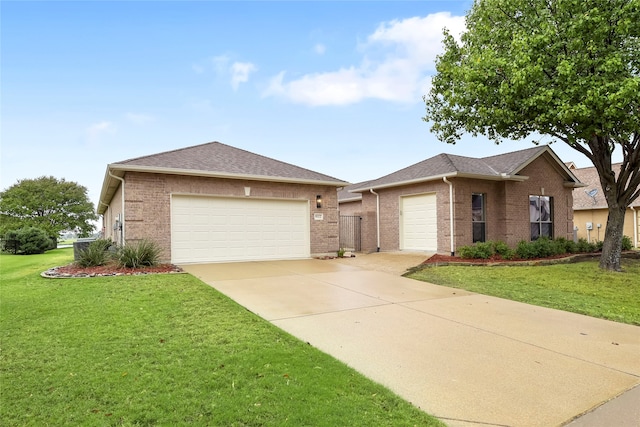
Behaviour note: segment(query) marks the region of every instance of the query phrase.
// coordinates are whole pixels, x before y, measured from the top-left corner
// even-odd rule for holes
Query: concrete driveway
[[[542,308],[403,278],[397,271],[418,263],[410,256],[389,260],[384,264],[384,254],[374,254],[352,260],[307,260],[195,265],[181,267],[273,324],[342,361],[452,426],[555,426],[564,424],[640,384],[640,328],[550,309]],[[628,402],[621,411],[640,407],[640,387],[624,395]],[[637,426],[636,419],[624,413],[615,420],[607,416],[612,425]]]

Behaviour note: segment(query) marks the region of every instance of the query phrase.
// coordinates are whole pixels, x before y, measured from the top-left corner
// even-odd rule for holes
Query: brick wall
[[[133,242],[144,238],[154,240],[162,249],[162,261],[171,261],[171,219],[170,198],[171,194],[226,196],[245,198],[245,187],[250,187],[250,198],[277,198],[310,201],[310,251],[312,255],[335,253],[338,249],[338,214],[337,191],[335,187],[312,185],[279,183],[159,174],[127,172],[125,176],[125,210],[126,242]],[[120,201],[116,193],[107,212],[119,210]],[[316,208],[316,195],[322,195],[322,208]],[[323,213],[323,220],[314,220],[314,213]]]
[[[524,168],[519,175],[528,176],[527,180],[521,182],[513,181],[497,181],[462,178],[451,178],[454,188],[454,248],[472,244],[472,193],[485,193],[486,225],[486,240],[501,240],[513,247],[521,240],[530,240],[529,195],[544,195],[554,197],[554,236],[571,239],[573,235],[573,209],[572,188],[564,187],[564,178],[559,172],[557,163],[549,155],[543,155]],[[398,250],[400,246],[400,200],[402,196],[430,193],[436,193],[438,225],[437,236],[437,249],[439,253],[450,253],[449,185],[441,180],[423,183],[377,190],[380,197],[380,250],[385,251]],[[369,193],[363,193],[362,205],[363,227],[363,251],[374,251],[376,247],[376,195]]]

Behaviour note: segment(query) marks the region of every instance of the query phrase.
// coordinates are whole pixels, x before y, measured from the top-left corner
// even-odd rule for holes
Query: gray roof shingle
[[[345,182],[336,178],[254,153],[217,142],[212,142],[203,144],[160,153],[117,162],[110,165],[115,168],[122,169],[141,167],[163,170],[188,171],[237,176],[283,178],[293,181],[300,180],[305,182],[314,181],[339,184]]]
[[[607,209],[608,205],[601,186],[599,176],[595,167],[588,167],[584,168],[578,168],[571,170],[580,181],[586,185],[584,188],[573,189],[573,206],[574,210]],[[619,174],[621,165],[620,163],[612,164],[612,168],[616,176]],[[630,206],[636,207],[640,206],[640,199],[636,199]],[[588,194],[592,191],[595,193],[593,197]]]
[[[561,163],[557,157],[549,147],[545,145],[508,153],[482,158],[476,158],[447,154],[440,154],[377,179],[353,186],[350,190],[355,192],[378,188],[402,185],[413,182],[419,182],[439,179],[443,176],[466,176],[490,179],[507,179],[517,173],[543,153],[547,152],[559,162],[560,166],[566,173],[568,179],[578,182],[565,165]]]

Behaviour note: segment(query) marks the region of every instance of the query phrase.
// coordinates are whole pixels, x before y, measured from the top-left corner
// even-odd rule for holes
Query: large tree
[[[466,29],[458,42],[446,29],[444,36],[444,53],[438,57],[431,91],[424,98],[426,105],[425,121],[433,122],[432,129],[441,140],[453,144],[465,133],[484,135],[495,142],[545,135],[564,142],[590,159],[597,170],[608,205],[608,216],[600,268],[619,271],[625,210],[640,194],[640,0],[476,0],[466,18]],[[612,154],[618,148],[624,156],[618,176],[612,170]]]
[[[61,231],[76,231],[82,236],[90,234],[94,229],[92,222],[98,219],[93,206],[87,195],[87,188],[76,183],[44,176],[39,178],[19,180],[17,183],[0,193],[0,213],[2,221],[0,228],[3,233],[8,230],[26,227],[35,227],[45,230],[49,235],[58,237]]]

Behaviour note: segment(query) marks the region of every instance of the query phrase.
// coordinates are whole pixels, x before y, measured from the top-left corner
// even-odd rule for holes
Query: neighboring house
[[[586,187],[574,190],[573,194],[574,224],[578,238],[583,238],[589,241],[603,241],[608,217],[608,206],[600,183],[599,176],[595,167],[577,168],[570,162],[569,167],[572,172]],[[638,248],[640,239],[640,199],[636,199],[626,211],[623,234],[631,238],[633,246]],[[613,170],[618,176],[620,168],[620,163],[612,165]]]
[[[541,236],[573,238],[572,190],[582,185],[576,177],[547,145],[481,159],[445,154],[441,154],[380,178],[348,187],[339,200],[341,214],[356,214],[362,216],[362,251],[383,250],[432,251],[442,253],[454,253],[459,247],[482,241],[501,240],[514,247],[521,240],[534,240]],[[359,194],[361,199],[347,197],[346,193]]]
[[[216,142],[200,145],[109,164],[104,179],[98,211],[103,216],[104,236],[120,243],[148,239],[156,242],[162,248],[162,260],[175,263],[210,262],[308,258],[317,254],[335,253],[339,246],[337,189],[348,184],[332,177]]]

